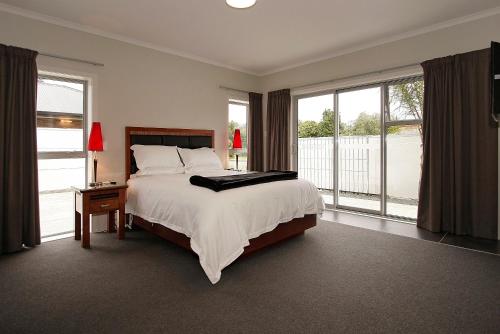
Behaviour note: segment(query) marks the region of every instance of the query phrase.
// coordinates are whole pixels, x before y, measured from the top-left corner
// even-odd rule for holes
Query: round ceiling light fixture
[[[257,0],[226,0],[226,4],[230,6],[231,7],[238,9],[244,9],[249,8],[255,5],[256,1]]]

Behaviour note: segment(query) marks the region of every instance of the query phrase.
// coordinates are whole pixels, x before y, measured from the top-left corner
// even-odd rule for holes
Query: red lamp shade
[[[88,146],[88,150],[91,151],[103,151],[103,142],[100,122],[93,122],[89,138]]]
[[[240,131],[239,129],[235,129],[235,130],[233,138],[233,149],[241,149],[242,147],[242,143]]]

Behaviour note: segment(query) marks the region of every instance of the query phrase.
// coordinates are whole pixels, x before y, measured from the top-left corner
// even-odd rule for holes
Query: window
[[[247,124],[248,106],[248,102],[235,100],[230,100],[228,106],[228,168],[243,170],[247,170]],[[242,145],[242,149],[233,149],[233,138],[236,129],[239,129],[241,135]],[[236,162],[238,158],[238,167]]]
[[[418,190],[421,170],[422,140],[423,81],[421,77],[413,77],[360,87],[313,95],[296,97],[295,103],[297,126],[297,150],[295,162],[300,177],[307,179],[317,186],[329,207],[367,212],[407,219],[416,219],[418,202]]]
[[[333,205],[333,159],[334,135],[335,131],[334,122],[334,94],[321,94],[299,99],[297,104],[298,116],[298,141],[297,146],[298,150],[297,154],[298,158],[298,173],[299,177],[307,180],[316,185],[327,205]]]
[[[41,230],[42,237],[48,237],[73,232],[73,195],[71,191],[71,186],[84,187],[86,183],[86,167],[87,163],[85,122],[87,85],[86,81],[73,80],[57,77],[40,75],[38,81],[37,108],[37,136],[38,158],[39,190]]]
[[[385,163],[386,195],[385,211],[386,215],[416,219],[417,217],[419,183],[421,172],[422,144],[422,120],[424,82],[419,78],[392,82],[384,86],[386,91],[385,98],[385,149],[386,165]]]
[[[381,98],[382,91],[381,86],[371,87],[338,92],[339,127],[338,138],[338,206],[362,209],[368,211],[380,212],[381,194]]]

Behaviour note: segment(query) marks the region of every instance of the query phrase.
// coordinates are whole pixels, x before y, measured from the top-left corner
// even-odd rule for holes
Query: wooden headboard
[[[138,170],[133,156],[133,152],[130,148],[133,144],[150,145],[154,145],[177,146],[183,148],[189,148],[214,147],[214,130],[186,129],[157,128],[135,127],[125,127],[125,166],[126,180]]]

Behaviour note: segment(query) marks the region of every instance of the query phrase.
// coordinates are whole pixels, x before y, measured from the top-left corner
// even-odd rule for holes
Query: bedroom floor
[[[417,228],[415,224],[411,223],[405,223],[393,220],[342,211],[332,211],[328,210],[323,213],[322,220],[329,221],[383,232],[424,240],[438,242],[451,245],[495,254],[500,254],[500,240],[492,240],[453,235],[448,233],[434,233],[423,229]]]
[[[289,240],[237,261],[224,270],[220,283],[211,286],[194,255],[143,231],[128,232],[126,240],[118,241],[113,234],[99,233],[92,235],[92,250],[83,250],[77,241],[66,239],[49,242],[31,250],[0,257],[0,333],[36,332],[41,333],[68,332],[136,333],[167,332],[200,333],[235,333],[406,332],[422,333],[455,332],[495,333],[500,326],[498,311],[500,307],[500,260],[496,255],[335,223],[320,220],[317,226],[300,237]]]

